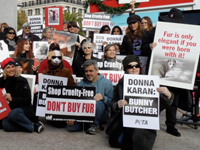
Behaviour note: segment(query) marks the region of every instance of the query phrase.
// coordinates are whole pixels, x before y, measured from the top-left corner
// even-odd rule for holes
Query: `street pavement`
[[[39,134],[35,132],[34,133],[16,132],[6,132],[1,129],[0,132],[0,150],[114,150],[118,150],[120,149],[110,147],[108,141],[108,136],[102,131],[96,135],[89,135],[82,132],[76,132],[74,133],[70,132],[65,128],[60,129],[50,126],[46,121],[41,118],[45,125],[45,130]],[[153,150],[200,150],[200,133],[199,128],[195,129],[184,124],[180,125],[178,123],[176,127],[181,134],[181,137],[176,137],[166,133],[165,116],[165,111],[162,111],[160,118],[160,129],[157,133],[156,141],[154,145]],[[183,115],[178,112],[177,117],[179,118]]]

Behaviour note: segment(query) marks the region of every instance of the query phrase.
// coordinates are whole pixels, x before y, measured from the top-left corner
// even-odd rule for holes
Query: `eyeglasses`
[[[77,26],[70,25],[70,26],[67,27],[69,28],[73,28],[71,27],[76,28],[77,28]]]
[[[8,32],[8,34],[12,34],[15,35],[15,33],[13,32]]]
[[[129,65],[128,64],[127,69],[133,69],[135,67],[136,68],[140,68],[140,65],[138,64],[134,65]]]
[[[148,22],[142,22],[142,24],[148,24]]]
[[[26,29],[30,29],[30,27],[25,27],[27,28],[23,28]]]
[[[59,58],[57,59],[62,59],[62,57],[60,56],[52,56],[52,59]]]
[[[84,47],[84,49],[91,49],[91,47]]]

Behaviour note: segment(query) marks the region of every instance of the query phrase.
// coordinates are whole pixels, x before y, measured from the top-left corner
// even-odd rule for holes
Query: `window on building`
[[[28,10],[28,16],[32,16],[32,10]]]
[[[69,13],[70,11],[70,7],[68,6],[66,6],[66,12]]]
[[[42,2],[43,1],[39,0],[39,4],[42,4]]]
[[[38,5],[38,0],[36,0],[36,5]]]
[[[32,1],[29,1],[29,6],[32,6],[31,3],[32,5]]]
[[[79,9],[78,11],[81,15],[82,13],[82,9]]]
[[[71,3],[75,3],[75,0],[71,0]]]
[[[47,0],[47,3],[50,3],[50,0]]]
[[[45,14],[45,6],[43,9],[43,14]]]
[[[27,2],[26,3],[25,1],[24,6],[27,7]]]
[[[32,1],[32,7],[34,5],[34,1]]]
[[[40,9],[35,9],[35,15],[40,15]]]
[[[44,0],[44,4],[46,4],[46,0]]]
[[[81,0],[77,0],[77,4],[81,4]]]
[[[76,13],[76,8],[73,7],[72,10],[72,12]]]

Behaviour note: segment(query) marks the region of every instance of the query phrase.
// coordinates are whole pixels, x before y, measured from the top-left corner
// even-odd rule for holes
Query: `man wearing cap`
[[[45,59],[40,63],[38,71],[38,75],[40,73],[43,73],[43,71],[49,68],[48,65],[48,58]],[[49,52],[56,50],[59,50],[60,52],[60,47],[58,43],[52,43],[49,48]],[[63,60],[64,69],[65,68],[66,68],[70,70],[73,75],[73,71],[71,65],[65,60]]]
[[[29,23],[28,22],[24,23],[22,27],[23,29],[23,33],[17,37],[21,38],[25,38],[29,40],[30,40],[31,44],[33,41],[40,41],[41,39],[37,36],[30,32],[31,27]]]
[[[175,136],[180,137],[181,135],[175,127],[177,121],[176,116],[177,109],[178,107],[178,103],[179,99],[181,100],[180,96],[183,96],[184,93],[187,93],[187,90],[177,88],[169,87],[168,87],[170,91],[172,91],[174,94],[174,100],[171,106],[166,109],[166,122],[167,128],[166,132]],[[159,16],[159,21],[174,23],[186,23],[183,16],[182,12],[178,9],[176,8],[172,8],[168,14],[167,16]],[[153,43],[154,39],[155,31],[155,26],[149,33],[145,40],[143,44],[143,52],[145,52],[145,54],[151,56],[151,52],[156,45],[156,43]],[[186,96],[185,98],[187,98]]]

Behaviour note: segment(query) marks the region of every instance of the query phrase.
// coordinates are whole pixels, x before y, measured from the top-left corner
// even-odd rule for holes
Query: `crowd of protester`
[[[156,130],[128,128],[123,127],[122,122],[122,107],[127,104],[127,100],[123,100],[123,76],[114,88],[109,80],[99,73],[99,69],[97,63],[99,59],[93,56],[93,52],[95,48],[96,44],[92,43],[93,39],[80,41],[79,34],[78,36],[79,28],[78,23],[72,21],[63,23],[63,31],[78,35],[75,45],[75,49],[72,64],[63,59],[63,54],[60,50],[59,44],[55,42],[51,43],[51,37],[54,30],[52,27],[44,27],[41,39],[36,35],[30,32],[31,25],[27,22],[22,25],[22,35],[17,36],[15,29],[4,23],[1,24],[0,39],[6,43],[9,51],[14,51],[14,58],[34,59],[36,62],[32,48],[32,43],[35,41],[46,41],[50,44],[47,58],[42,61],[37,67],[34,64],[31,68],[36,76],[37,77],[36,84],[38,84],[38,74],[41,73],[48,75],[64,77],[68,78],[68,86],[77,86],[96,87],[96,94],[93,99],[96,100],[96,113],[94,123],[83,126],[83,123],[79,123],[71,120],[67,121],[50,121],[49,123],[58,128],[67,127],[69,131],[76,132],[74,131],[86,130],[86,133],[91,134],[96,134],[105,128],[102,126],[108,121],[106,132],[109,136],[109,142],[112,147],[120,147],[125,150],[133,149],[148,150],[152,149],[156,136]],[[7,93],[4,96],[9,104],[11,111],[7,117],[0,121],[0,128],[2,128],[6,131],[21,131],[32,132],[34,131],[39,133],[44,130],[44,125],[35,114],[36,110],[37,92],[34,93],[34,104],[31,103],[31,93],[30,88],[26,79],[20,75],[23,71],[22,64],[12,58],[7,58],[1,62],[1,69],[3,70],[3,74],[0,80],[0,88],[5,88]],[[105,40],[100,47],[100,51],[104,52],[102,60],[105,61],[116,60],[116,55],[126,55],[122,62],[125,74],[147,74],[152,51],[156,45],[153,41],[155,31],[151,19],[147,16],[142,18],[134,12],[134,3],[131,2],[133,9],[127,19],[127,26],[122,44],[108,44]],[[167,132],[175,136],[182,136],[175,127],[176,121],[177,102],[179,101],[179,96],[183,91],[183,89],[167,87],[160,87],[156,89],[160,94],[160,110],[166,109],[166,118]],[[111,31],[109,26],[105,25],[101,27],[99,34],[123,35],[122,29],[118,26],[114,26]],[[185,23],[180,10],[175,8],[172,8],[169,13],[182,20],[183,21],[178,23]],[[138,56],[144,56],[148,58],[147,63],[147,69],[143,71],[140,65],[140,61]],[[80,83],[76,83],[72,76],[74,74],[78,77],[83,77],[83,79]],[[163,18],[159,18],[160,21],[167,21]],[[173,22],[176,22],[176,17]]]

